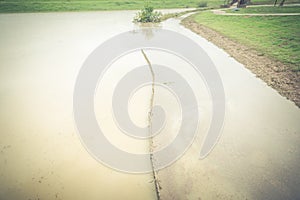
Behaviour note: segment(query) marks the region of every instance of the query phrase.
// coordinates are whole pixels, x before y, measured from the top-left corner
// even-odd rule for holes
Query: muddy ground
[[[270,58],[255,50],[232,40],[213,30],[201,25],[194,21],[193,17],[189,17],[182,20],[182,25],[205,38],[224,50],[242,64],[250,70],[258,77],[264,81],[270,86],[279,92],[283,96],[292,101],[300,108],[300,72],[293,71],[291,67],[284,64],[271,58]]]

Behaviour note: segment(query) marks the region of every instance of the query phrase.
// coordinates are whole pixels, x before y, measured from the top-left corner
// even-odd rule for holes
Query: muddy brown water
[[[99,44],[118,33],[139,28],[131,23],[135,11],[107,12],[0,14],[0,81],[0,199],[156,199],[152,174],[143,174],[137,175],[115,171],[97,162],[84,148],[77,133],[73,118],[72,99],[75,80],[83,61]],[[161,199],[299,199],[300,175],[300,110],[291,102],[281,96],[223,51],[204,39],[179,25],[179,19],[171,19],[162,23],[161,27],[176,31],[191,38],[204,48],[215,64],[223,81],[226,97],[226,117],[221,138],[209,156],[202,160],[198,159],[201,145],[210,123],[211,113],[209,95],[205,89],[205,85],[187,65],[176,58],[167,54],[146,51],[150,61],[171,65],[188,80],[199,102],[200,117],[201,121],[196,139],[189,150],[174,164],[161,170],[157,174],[161,188],[160,193]],[[141,54],[130,54],[114,64],[103,78],[95,96],[95,107],[97,119],[103,120],[102,112],[106,114],[103,128],[114,134],[106,135],[113,144],[126,151],[134,153],[148,152],[148,144],[122,135],[114,124],[109,105],[116,80],[123,76],[134,64],[146,64]],[[174,138],[179,126],[176,122],[180,119],[181,112],[176,98],[162,87],[156,87],[156,96],[171,117],[166,118],[165,133],[154,139],[156,150],[164,147]],[[146,86],[134,93],[127,105],[132,120],[136,125],[147,126],[147,113],[152,86]],[[127,66],[121,69],[113,66]],[[100,98],[104,95],[109,98]]]

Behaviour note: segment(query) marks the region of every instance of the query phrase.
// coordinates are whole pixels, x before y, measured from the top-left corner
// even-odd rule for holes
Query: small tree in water
[[[141,22],[143,23],[152,22],[156,23],[161,21],[162,13],[160,12],[154,11],[153,7],[152,7],[147,4],[146,5],[141,11],[137,13],[134,19],[134,22]]]

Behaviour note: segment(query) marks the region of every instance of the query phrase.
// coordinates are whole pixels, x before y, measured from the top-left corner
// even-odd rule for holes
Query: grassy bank
[[[65,11],[84,11],[107,10],[124,10],[141,9],[145,4],[145,0],[60,0],[25,0],[27,1],[19,0],[0,0],[0,12],[4,13],[17,12],[42,12]],[[180,8],[197,7],[201,0],[152,0],[151,5],[155,8]],[[222,4],[223,0],[209,0],[208,6],[217,5]]]
[[[195,21],[224,35],[240,43],[248,46],[258,51],[262,54],[278,60],[290,66],[294,70],[300,71],[300,16],[257,16],[253,17],[247,16],[230,16],[216,15],[208,11],[205,11],[193,16]]]
[[[84,11],[107,10],[124,10],[141,9],[145,4],[145,0],[0,0],[0,13],[23,12],[43,12],[66,11]],[[223,0],[151,0],[151,4],[155,9],[164,8],[194,8],[202,5],[206,5],[209,7],[218,7],[225,2]],[[252,0],[252,4],[273,4],[273,0]],[[286,3],[300,2],[300,0],[290,0]]]
[[[243,9],[234,10],[236,9],[230,9],[226,10],[226,12],[231,13],[251,13],[259,14],[264,13],[262,14],[275,13],[300,13],[300,6],[290,6],[286,5],[288,6],[278,7],[269,6],[267,7],[249,7],[245,9],[241,8]]]

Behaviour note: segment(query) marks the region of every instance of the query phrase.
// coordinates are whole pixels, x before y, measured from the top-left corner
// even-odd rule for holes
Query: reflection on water
[[[131,22],[134,15],[133,11],[118,12],[55,13],[47,14],[12,14],[0,15],[0,58],[1,62],[0,71],[1,82],[0,87],[0,199],[156,199],[152,174],[135,175],[118,172],[104,166],[94,160],[81,144],[74,125],[72,110],[72,94],[76,76],[83,62],[90,52],[105,40],[121,32],[137,29]],[[166,53],[146,51],[152,63],[170,65],[189,81],[199,103],[200,117],[199,136],[184,156],[171,166],[158,172],[158,178],[160,182],[162,199],[299,199],[300,175],[300,137],[300,113],[299,109],[255,77],[221,50],[178,25],[178,20],[169,20],[160,26],[177,31],[194,39],[204,48],[214,61],[222,78],[227,99],[226,120],[221,139],[210,155],[202,161],[198,159],[201,145],[209,126],[211,115],[211,107],[209,97],[204,84],[196,75],[187,64]],[[133,53],[113,64],[102,80],[106,87],[98,87],[95,97],[95,109],[98,120],[107,120],[103,127],[109,132],[118,133],[108,105],[114,83],[134,65],[145,64],[145,60],[139,55]],[[156,101],[164,105],[169,114],[166,120],[166,132],[155,139],[156,151],[165,146],[174,138],[180,119],[180,110],[172,93],[166,92],[164,87],[156,87]],[[141,126],[146,125],[151,87],[146,86],[132,94],[128,109],[133,122]],[[111,134],[107,136],[113,144],[129,152],[147,152],[147,142],[136,141],[128,137]],[[150,38],[156,32],[144,29],[146,37]]]
[[[154,37],[155,32],[162,28],[162,25],[159,23],[135,23],[134,26],[134,31],[142,31],[142,32],[145,36],[146,39],[150,39]]]

